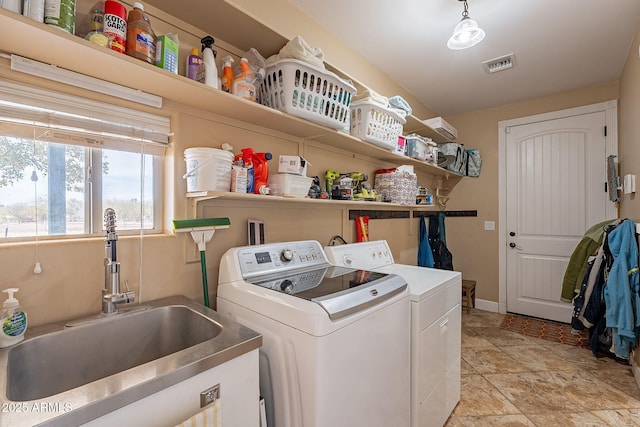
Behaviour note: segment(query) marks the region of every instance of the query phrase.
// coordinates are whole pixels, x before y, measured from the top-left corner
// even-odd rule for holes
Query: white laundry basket
[[[359,102],[351,104],[351,125],[350,134],[365,141],[389,150],[395,151],[397,147],[398,138],[402,133],[406,120],[394,111],[383,107],[377,104],[369,102]]]
[[[355,87],[327,70],[319,69],[299,60],[289,59],[284,59],[275,62],[267,67],[265,76],[260,85],[260,100],[262,104],[286,113],[335,129],[343,129],[347,121],[352,97],[356,91]]]

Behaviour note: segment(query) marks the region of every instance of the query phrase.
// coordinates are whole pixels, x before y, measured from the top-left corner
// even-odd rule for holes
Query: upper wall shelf
[[[414,133],[430,138],[436,143],[441,144],[446,143],[451,141],[451,140],[434,129],[424,123],[423,121],[412,115],[411,115],[406,118],[406,123],[404,129],[405,134]]]
[[[445,169],[383,149],[346,134],[237,97],[159,68],[128,56],[99,46],[55,28],[32,20],[0,7],[0,26],[5,34],[11,34],[11,37],[0,37],[0,51],[15,54],[121,85],[157,95],[184,105],[232,119],[285,133],[299,138],[315,141],[387,162],[414,165],[417,170],[431,175],[448,177],[456,174]],[[409,118],[406,133],[415,131],[422,134],[429,129],[417,118]]]

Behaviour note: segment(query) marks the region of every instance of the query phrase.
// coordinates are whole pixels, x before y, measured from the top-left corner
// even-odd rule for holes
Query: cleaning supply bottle
[[[231,56],[227,56],[222,59],[223,63],[223,76],[221,82],[221,88],[224,92],[231,93],[234,77],[233,69],[231,64],[235,61],[233,59]]]
[[[240,65],[240,72],[235,76],[232,89],[233,94],[242,98],[255,102],[257,101],[256,96],[255,80],[248,61],[246,58],[241,58]]]
[[[187,58],[186,69],[186,76],[187,78],[201,82],[203,82],[204,76],[203,60],[202,59],[197,48],[192,48],[191,53]]]
[[[129,12],[127,22],[127,37],[126,41],[127,45],[126,54],[133,57],[143,60],[151,64],[155,64],[156,43],[156,36],[151,26],[149,18],[144,12],[144,6],[139,2],[134,2],[133,9]]]
[[[218,75],[217,68],[215,60],[215,55],[212,47],[214,43],[214,38],[210,36],[206,36],[201,39],[202,47],[202,54],[204,66],[204,70],[205,74],[204,83],[208,86],[213,87],[217,89],[219,88],[218,81]]]
[[[8,294],[8,298],[3,302],[3,309],[0,315],[0,322],[1,326],[0,333],[0,348],[7,347],[21,342],[24,338],[24,334],[27,328],[27,316],[20,306],[18,300],[12,295],[20,289],[14,288],[10,288],[3,291]]]
[[[126,19],[127,15],[127,11],[125,6],[116,0],[105,0],[104,6],[103,25],[103,32],[109,40],[109,45],[111,49],[123,54],[126,52],[127,42],[127,23]]]
[[[268,160],[272,160],[272,154],[268,152],[264,152],[262,153],[254,153],[252,159],[253,168],[254,174],[254,193],[257,194],[267,195],[270,193],[270,189],[267,184],[269,175],[268,168]]]

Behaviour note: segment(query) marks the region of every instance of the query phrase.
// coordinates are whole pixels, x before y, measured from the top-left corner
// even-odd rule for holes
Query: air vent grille
[[[494,73],[515,67],[516,63],[515,53],[511,53],[506,55],[493,59],[485,61],[482,64],[485,71],[490,74]]]

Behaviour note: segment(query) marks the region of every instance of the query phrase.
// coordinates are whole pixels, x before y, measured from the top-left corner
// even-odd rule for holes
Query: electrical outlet
[[[200,263],[200,253],[198,247],[194,242],[190,235],[186,235],[184,241],[184,246],[185,262],[186,264],[193,263]]]
[[[484,224],[484,230],[489,231],[494,231],[495,229],[495,222],[493,221],[485,221]]]

